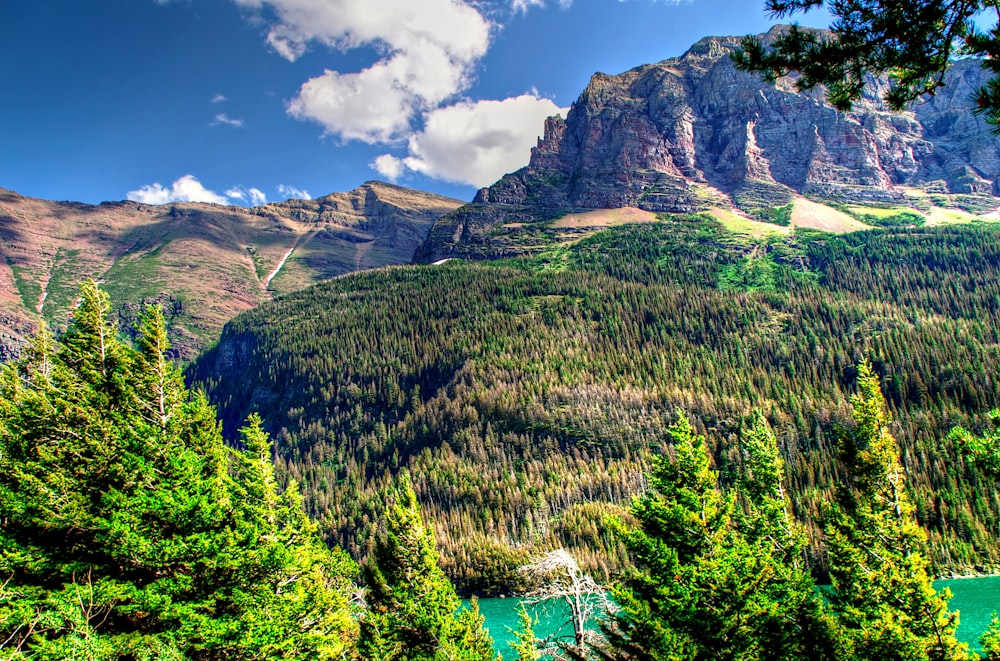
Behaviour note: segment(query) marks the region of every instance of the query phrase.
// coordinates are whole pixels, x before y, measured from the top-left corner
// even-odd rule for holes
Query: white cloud
[[[371,45],[384,55],[372,65],[358,72],[329,71],[305,82],[287,109],[293,117],[319,122],[330,135],[369,142],[387,142],[406,137],[413,120],[419,113],[435,108],[470,85],[475,64],[486,54],[490,40],[490,24],[468,0],[359,0],[234,0],[238,5],[258,11],[271,10],[276,18],[268,31],[267,42],[280,56],[294,62],[314,43],[344,51]]]
[[[391,179],[398,178],[404,168],[436,178],[482,187],[493,183],[503,175],[527,164],[531,149],[543,131],[545,118],[567,112],[550,101],[530,93],[498,101],[463,102],[428,112],[424,129],[408,140],[409,155],[403,158],[385,154],[375,159],[371,166],[381,174]]]
[[[225,113],[216,114],[212,125],[225,125],[237,128],[242,128],[245,123],[243,119],[235,118],[231,118]]]
[[[390,154],[382,154],[374,159],[369,165],[373,169],[381,175],[390,181],[396,181],[405,172],[406,168],[404,160]]]
[[[229,203],[227,198],[204,187],[194,176],[188,174],[176,179],[168,189],[157,182],[127,193],[127,199],[148,204],[165,204],[173,202],[206,202],[224,205]]]
[[[280,195],[285,199],[299,199],[308,200],[312,199],[308,191],[292,186],[280,184],[276,187]]]
[[[245,188],[241,186],[236,186],[225,191],[225,195],[230,198],[254,206],[258,206],[267,203],[266,195],[261,191],[255,187]]]
[[[535,7],[540,8],[546,7],[549,3],[545,0],[511,0],[511,9],[516,13],[527,13],[530,9]],[[572,6],[573,0],[556,0],[555,4],[564,9]]]
[[[227,97],[217,92],[211,99],[211,103],[215,104],[224,102],[228,100]]]
[[[409,130],[411,118],[415,111],[415,100],[411,94],[395,85],[394,76],[386,62],[381,62],[359,73],[343,74],[328,70],[323,75],[309,80],[301,86],[298,96],[288,104],[288,113],[297,118],[317,121],[331,133],[345,139],[355,139],[370,143],[390,141]]]
[[[266,196],[263,192],[256,188],[252,187],[248,189],[248,194],[250,199],[250,203],[254,206],[258,206],[266,203],[267,201]]]

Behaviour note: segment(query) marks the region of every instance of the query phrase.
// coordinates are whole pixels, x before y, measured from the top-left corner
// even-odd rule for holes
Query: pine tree
[[[722,493],[703,437],[695,436],[689,422],[683,416],[671,428],[674,456],[672,460],[657,458],[650,479],[651,491],[631,507],[640,528],[626,532],[624,539],[642,571],[633,572],[613,594],[622,610],[605,630],[611,647],[600,652],[603,657],[618,659],[821,659],[830,656],[829,628],[811,579],[802,565],[803,534],[791,518],[782,488],[783,468],[774,437],[760,415],[743,442],[748,454],[744,476],[737,494]],[[745,512],[736,511],[736,496],[743,494]]]
[[[841,437],[841,454],[848,478],[838,489],[836,501],[827,515],[826,532],[833,595],[829,596],[842,633],[843,657],[855,659],[943,660],[967,658],[967,650],[954,639],[958,616],[948,611],[949,591],[936,592],[932,585],[929,560],[926,555],[926,534],[918,525],[906,489],[906,475],[900,463],[897,446],[889,430],[890,420],[877,377],[866,362],[859,367],[858,393],[851,398],[855,428]]]
[[[408,661],[439,659],[461,659],[471,661],[495,661],[492,639],[483,627],[483,619],[474,601],[471,609],[459,609],[460,602],[452,585],[440,568],[433,533],[422,521],[420,510],[408,474],[404,472],[400,477],[386,516],[384,535],[377,541],[373,555],[365,570],[368,591],[366,599],[367,609],[362,617],[359,651],[363,658]]]
[[[979,29],[976,22],[988,20],[997,6],[995,0],[965,0],[961,2],[943,2],[939,0],[766,0],[767,9],[773,16],[784,17],[825,5],[832,16],[832,35],[803,30],[794,25],[766,48],[757,37],[743,39],[743,50],[735,57],[738,67],[764,74],[770,81],[796,70],[802,74],[795,83],[802,90],[824,85],[831,103],[841,110],[847,110],[861,98],[870,75],[888,75],[889,83],[885,88],[884,99],[892,109],[901,110],[910,102],[932,95],[944,85],[947,68],[956,55],[976,56],[993,76],[975,94],[976,112],[983,114],[992,125],[1000,123],[1000,66],[996,62],[1000,49],[1000,25],[994,22],[988,30]]]
[[[534,621],[532,617],[522,603],[518,612],[519,626],[517,630],[510,630],[513,635],[513,640],[507,644],[516,652],[519,661],[538,661],[540,655],[538,649],[538,644],[533,627]]]
[[[824,609],[805,559],[807,537],[805,529],[793,516],[791,503],[784,487],[785,469],[774,432],[760,410],[755,410],[750,426],[741,434],[740,442],[743,453],[742,473],[737,485],[743,501],[743,509],[737,513],[737,528],[745,538],[753,558],[758,558],[760,571],[768,577],[758,585],[754,615],[760,637],[759,658],[776,659],[821,659],[834,657],[834,626],[830,616]]]
[[[202,396],[188,394],[178,369],[165,359],[167,346],[162,314],[154,307],[142,318],[137,350],[122,342],[109,318],[109,299],[92,281],[83,284],[81,300],[64,338],[57,342],[43,328],[20,360],[0,371],[0,618],[0,652],[11,658],[54,659],[317,659],[337,657],[350,647],[352,636],[346,600],[350,562],[323,546],[304,514],[294,487],[279,496],[270,464],[270,445],[255,419],[245,433],[249,450],[239,453],[224,446],[215,413]]]
[[[957,427],[952,430],[950,437],[972,461],[977,466],[984,472],[991,476],[1000,477],[1000,409],[990,411],[989,415],[991,426],[979,437],[961,427]]]
[[[990,625],[980,638],[982,649],[982,658],[985,661],[1000,661],[1000,617],[995,613],[993,613]]]

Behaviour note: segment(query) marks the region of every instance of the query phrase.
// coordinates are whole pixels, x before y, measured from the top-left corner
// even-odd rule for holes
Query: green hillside
[[[777,432],[787,462],[797,515],[812,521],[839,476],[833,463],[837,426],[850,418],[846,394],[853,389],[858,361],[869,358],[886,391],[918,515],[928,530],[939,571],[1000,566],[1000,494],[995,483],[972,471],[945,436],[956,423],[980,429],[990,408],[1000,404],[1000,231],[992,224],[888,229],[837,236],[804,230],[756,239],[728,232],[708,216],[680,216],[652,223],[614,228],[525,259],[383,269],[346,276],[278,299],[241,315],[227,325],[217,346],[192,365],[188,374],[218,405],[227,431],[258,410],[275,439],[280,475],[300,481],[310,510],[333,541],[357,556],[366,555],[377,519],[378,490],[406,466],[425,512],[435,524],[445,569],[466,591],[505,591],[513,568],[535,551],[566,546],[599,574],[614,572],[626,554],[606,529],[605,517],[642,488],[650,454],[666,445],[666,429],[677,408],[692,414],[699,432],[708,432],[723,482],[731,475],[738,433],[754,407],[761,407]],[[822,564],[817,525],[812,526],[814,556]]]

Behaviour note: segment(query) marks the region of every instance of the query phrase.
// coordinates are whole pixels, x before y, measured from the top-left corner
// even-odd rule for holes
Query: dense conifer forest
[[[931,583],[934,555],[961,547],[958,530],[941,525],[936,546],[918,520],[920,487],[950,486],[930,469],[922,479],[900,451],[891,407],[902,416],[909,400],[894,406],[869,357],[844,368],[828,446],[817,447],[836,482],[810,511],[789,480],[790,432],[776,433],[777,403],[760,399],[741,417],[736,399],[714,409],[697,397],[672,407],[667,395],[644,405],[636,395],[624,405],[607,394],[643,385],[636,371],[620,370],[612,386],[585,388],[579,401],[550,399],[513,422],[528,439],[543,428],[549,439],[539,462],[527,445],[515,466],[472,456],[427,443],[434,424],[477,417],[477,399],[457,414],[446,409],[475,381],[455,385],[439,421],[418,391],[411,394],[414,413],[424,408],[418,452],[381,458],[383,473],[352,493],[360,505],[370,507],[369,527],[347,538],[366,556],[360,569],[341,549],[321,543],[322,526],[353,524],[309,519],[289,461],[282,462],[286,484],[280,487],[269,436],[258,413],[250,413],[227,446],[214,409],[200,393],[188,391],[167,355],[166,326],[158,306],[145,311],[130,342],[112,321],[109,297],[88,280],[66,333],[55,339],[43,328],[21,358],[0,371],[0,659],[97,661],[267,659],[497,660],[494,644],[475,602],[464,608],[443,569],[438,547],[452,551],[451,567],[467,585],[512,589],[515,574],[545,600],[576,592],[598,597],[600,632],[588,631],[574,618],[574,639],[557,645],[535,639],[530,618],[524,618],[512,646],[520,659],[786,659],[963,661],[1000,658],[1000,619],[983,633],[980,656],[955,638],[958,616]],[[556,526],[515,550],[439,544],[412,486],[419,479],[430,496],[464,462],[485,477],[453,501],[429,501],[445,522],[471,500],[489,492],[487,479],[525,481],[508,489],[558,503],[558,483],[577,487],[576,520],[563,513]],[[792,245],[746,245],[701,229],[684,238],[722,258],[716,287],[701,285],[693,293],[727,292],[755,317],[787,296],[815,297],[827,278],[809,269],[827,255]],[[606,266],[560,250],[533,263],[388,271],[365,276],[379,282],[443,274],[454,284],[463,269],[502,276],[491,281],[505,314],[534,319],[543,284],[560,283],[566,309],[584,298],[578,283],[635,285],[640,277],[609,279]],[[936,441],[978,485],[959,484],[955,497],[996,495],[1000,442],[994,412],[982,434],[959,427]],[[902,233],[885,244],[907,256],[962,254],[948,246],[980,247],[987,255],[995,234],[977,229],[971,235]],[[611,601],[566,551],[538,554],[544,543],[570,540],[594,568],[612,572]],[[750,271],[758,259],[771,260],[773,279],[755,293],[759,279],[719,288],[730,265]],[[550,390],[588,382],[580,365],[536,379]],[[621,337],[636,337],[621,307],[604,306],[576,316],[594,323],[617,314]],[[624,433],[639,402],[647,447],[630,444]],[[506,514],[485,508],[477,523],[486,539]],[[461,573],[462,552],[481,552],[480,574]],[[492,335],[491,347],[532,347],[509,333]],[[849,251],[860,236],[838,245],[828,237],[810,237],[816,246]],[[617,430],[623,441],[603,454],[596,436]],[[818,567],[825,566],[831,583],[824,599],[814,579]],[[741,324],[716,320],[712,334],[733,333]],[[626,467],[623,456],[640,468],[634,477],[611,480]],[[633,340],[636,363],[649,359],[644,339]],[[608,472],[604,494],[590,492],[603,466]],[[491,419],[516,409],[497,397]],[[649,278],[648,289],[677,287],[667,278]],[[962,403],[938,396],[943,417]],[[657,250],[669,250],[670,235],[654,234]],[[605,238],[636,246],[628,231]],[[536,328],[544,338],[544,327],[570,329],[551,318]],[[492,439],[502,446],[518,436],[503,431]],[[496,376],[531,362],[511,359]],[[437,525],[442,539],[457,541],[456,531]],[[703,408],[695,425],[685,406]],[[628,504],[612,491],[635,492]],[[703,279],[693,267],[675,271]],[[548,488],[531,491],[540,475]],[[451,439],[470,433],[455,425]],[[617,268],[637,266],[624,257]]]
[[[278,490],[269,438],[253,415],[239,431],[239,450],[225,446],[214,410],[201,395],[188,393],[177,367],[165,358],[169,347],[162,310],[153,306],[142,316],[136,346],[123,342],[111,317],[109,296],[88,280],[67,332],[57,340],[43,328],[21,359],[0,369],[0,659],[7,661],[172,661],[374,659],[453,659],[494,661],[493,643],[476,608],[462,608],[454,589],[438,567],[433,533],[424,523],[413,492],[405,478],[385,491],[384,524],[371,540],[376,551],[366,568],[367,591],[356,584],[357,566],[340,550],[325,546],[303,508],[296,484]]]
[[[274,438],[279,477],[301,483],[308,511],[328,540],[361,559],[370,555],[385,488],[405,468],[427,516],[436,522],[444,569],[463,591],[484,594],[505,593],[517,584],[516,568],[538,552],[565,546],[602,580],[619,573],[628,549],[607,523],[646,487],[651,455],[670,445],[668,427],[679,409],[691,414],[696,433],[705,433],[723,486],[737,479],[741,434],[758,408],[773,428],[787,466],[791,508],[807,527],[810,564],[822,574],[828,565],[817,521],[844,475],[835,460],[840,428],[851,420],[848,396],[866,359],[882,381],[916,516],[930,534],[929,551],[935,573],[979,571],[1000,565],[1000,500],[996,481],[969,464],[949,431],[958,424],[978,432],[988,424],[988,411],[1000,403],[996,367],[1000,350],[1000,233],[992,224],[888,229],[839,236],[800,230],[785,237],[755,238],[729,233],[707,216],[675,216],[650,224],[611,229],[529,257],[489,262],[384,269],[343,277],[242,314],[227,326],[219,343],[188,370],[190,379],[217,404],[226,430],[237,428],[250,412],[258,412]]]

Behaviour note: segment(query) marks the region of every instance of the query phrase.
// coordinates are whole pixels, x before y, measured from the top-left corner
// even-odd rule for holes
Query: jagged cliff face
[[[96,205],[38,200],[0,189],[0,360],[13,357],[42,317],[56,329],[64,325],[75,300],[79,281],[91,277],[101,281],[116,303],[124,329],[131,325],[143,301],[160,303],[167,317],[175,356],[188,360],[213,340],[228,319],[277,293],[289,292],[347,272],[393,264],[409,263],[436,219],[461,205],[461,201],[377,182],[368,182],[355,190],[312,200],[293,200],[251,208],[194,203],[149,205],[132,202],[112,202]]]
[[[740,41],[737,37],[702,39],[682,56],[615,75],[595,74],[565,118],[550,118],[527,167],[480,191],[473,203],[438,221],[418,256],[429,261],[453,255],[491,256],[505,251],[495,228],[548,219],[583,210],[634,207],[653,212],[687,213],[713,206],[729,206],[747,211],[786,204],[797,194],[844,203],[906,202],[904,187],[920,187],[938,193],[994,195],[1000,178],[1000,141],[971,110],[969,96],[987,78],[975,61],[959,61],[951,67],[945,88],[933,99],[902,114],[891,113],[879,99],[885,83],[872,79],[867,96],[849,113],[840,113],[825,102],[821,89],[799,94],[789,78],[772,85],[736,69],[729,57]]]

